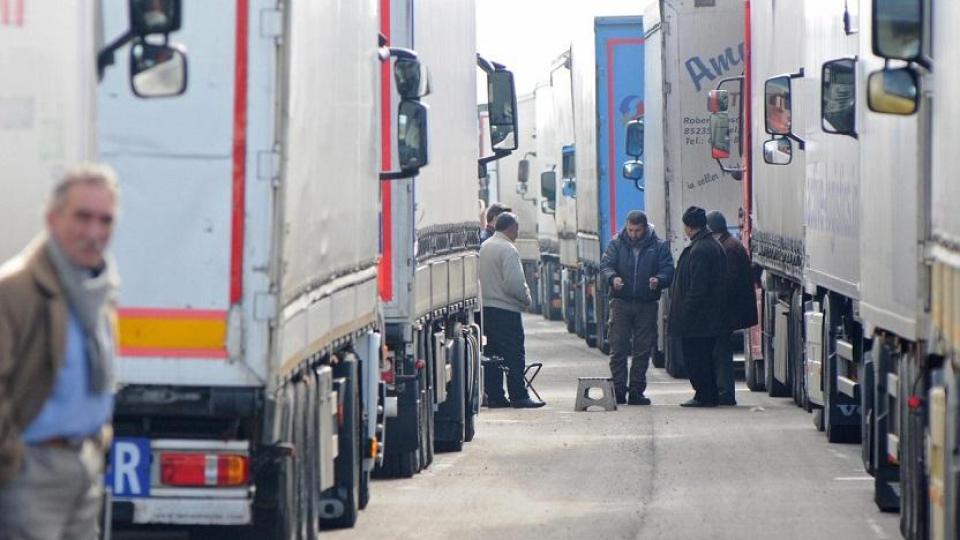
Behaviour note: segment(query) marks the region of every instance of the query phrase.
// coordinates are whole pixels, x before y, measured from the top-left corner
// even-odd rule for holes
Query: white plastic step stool
[[[598,406],[602,407],[607,411],[616,411],[617,407],[613,382],[611,378],[605,377],[578,377],[578,392],[575,405],[575,412],[585,411],[592,406]],[[603,394],[602,397],[595,399],[590,397],[589,393],[592,388],[600,388]]]

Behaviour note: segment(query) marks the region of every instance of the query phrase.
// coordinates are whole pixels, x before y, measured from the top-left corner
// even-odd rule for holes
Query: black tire
[[[334,487],[326,491],[322,496],[323,500],[337,499],[343,508],[343,513],[336,517],[319,519],[319,525],[324,529],[352,528],[356,522],[361,505],[360,500],[362,466],[360,425],[362,420],[358,386],[359,372],[356,360],[346,357],[335,369],[335,376],[342,378],[346,381],[341,388],[345,393],[344,400],[344,422],[338,437],[338,455],[335,461],[336,478]]]
[[[278,456],[275,460],[271,459],[254,472],[256,489],[252,510],[253,522],[249,527],[241,528],[239,536],[244,540],[286,540],[292,536],[297,521],[292,514],[295,476],[293,470],[293,456],[282,457]],[[282,389],[277,402],[278,414],[280,418],[282,440],[290,440],[292,425],[292,393],[287,389]],[[269,450],[261,449],[264,453]]]
[[[435,418],[441,422],[440,426],[434,423],[435,437],[434,447],[436,452],[462,452],[465,439],[466,409],[466,371],[465,367],[466,357],[466,347],[459,324],[454,327],[453,335],[457,336],[454,340],[454,353],[452,357],[452,381],[447,396],[447,400],[439,406],[439,410],[435,414]]]
[[[807,406],[804,375],[805,371],[805,354],[803,324],[803,299],[801,291],[795,290],[791,298],[789,328],[789,338],[791,369],[793,376],[791,388],[794,401],[798,406],[806,409]]]
[[[371,476],[370,472],[362,471],[360,477],[359,504],[359,508],[362,510],[368,506],[370,499],[370,488]]]

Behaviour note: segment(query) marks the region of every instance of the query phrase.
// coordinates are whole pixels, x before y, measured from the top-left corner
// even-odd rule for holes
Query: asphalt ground
[[[539,538],[734,539],[900,539],[897,514],[880,514],[872,500],[872,479],[864,472],[857,445],[832,445],[814,427],[810,416],[789,400],[751,392],[738,380],[737,406],[712,409],[684,409],[677,405],[693,395],[687,380],[674,379],[660,369],[650,368],[648,393],[653,406],[622,406],[616,411],[573,412],[578,376],[609,376],[606,357],[566,331],[563,324],[528,315],[526,319],[528,361],[542,361],[545,367],[534,385],[549,405],[538,410],[484,409],[479,418],[477,438],[458,454],[438,454],[432,466],[412,479],[377,481],[372,487],[372,499],[354,529],[329,533],[330,538],[490,539]]]

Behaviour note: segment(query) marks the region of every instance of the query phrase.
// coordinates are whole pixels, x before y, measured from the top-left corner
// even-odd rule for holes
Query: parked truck
[[[540,208],[540,183],[536,141],[536,93],[519,96],[517,113],[520,120],[518,146],[514,153],[498,161],[496,165],[499,201],[509,206],[518,217],[520,227],[516,245],[520,255],[526,279],[532,295],[533,303],[527,308],[530,313],[543,313],[544,305],[541,287],[541,258],[551,255],[550,230],[556,235],[553,220],[542,219],[543,213]]]
[[[0,200],[0,213],[9,220],[0,239],[0,263],[14,256],[42,229],[43,217],[42,207],[54,184],[72,164],[98,160],[97,87],[99,80],[113,61],[116,50],[133,40],[141,54],[135,59],[125,57],[124,65],[134,60],[137,79],[128,81],[122,93],[139,92],[140,97],[175,94],[185,90],[186,76],[185,56],[177,43],[149,48],[149,59],[142,43],[148,34],[168,34],[177,30],[182,19],[179,1],[159,2],[156,13],[146,9],[142,2],[130,2],[108,7],[111,11],[123,9],[127,16],[116,36],[97,33],[105,14],[103,3],[92,0],[81,0],[67,13],[53,0],[37,0],[30,2],[3,2],[0,16],[0,70],[4,81],[0,88],[0,161],[3,165],[2,187],[4,195]],[[169,79],[158,80],[157,72],[168,69]],[[145,69],[146,60],[156,62],[156,70]],[[163,20],[147,20],[152,13],[162,16]],[[163,54],[169,55],[169,62],[157,62]],[[62,54],[68,50],[77,52],[73,56]],[[107,43],[103,39],[120,36]]]
[[[626,158],[623,133],[628,122],[643,115],[644,72],[642,17],[598,17],[586,21],[578,27],[565,67],[555,73],[569,73],[572,105],[572,144],[565,142],[558,151],[558,165],[563,165],[561,172],[564,178],[563,195],[575,200],[576,219],[569,218],[576,228],[558,225],[561,247],[563,305],[568,327],[584,337],[588,345],[606,349],[606,324],[607,310],[606,285],[597,279],[600,257],[608,242],[618,231],[628,210],[643,208],[643,193],[633,183],[620,180],[619,171]]]
[[[459,451],[473,436],[481,399],[480,327],[475,312],[479,307],[477,177],[486,175],[486,164],[510,154],[518,145],[517,105],[512,74],[503,66],[479,57],[476,48],[475,7],[472,1],[453,4],[439,0],[381,0],[381,33],[392,47],[415,48],[423,62],[432,67],[431,94],[425,97],[431,119],[431,165],[415,177],[386,181],[381,186],[383,245],[380,294],[385,322],[385,360],[382,375],[389,397],[397,400],[397,415],[387,421],[388,440],[382,475],[408,477],[431,464],[435,450]],[[478,142],[477,89],[479,79],[488,87],[489,142],[490,155],[481,156]]]
[[[122,78],[107,76],[100,94],[106,106],[100,120],[103,155],[124,177],[123,222],[116,241],[117,256],[125,277],[120,302],[120,382],[114,424],[117,435],[113,463],[114,522],[144,525],[235,525],[251,527],[251,536],[261,538],[307,537],[323,526],[351,526],[369,499],[369,477],[381,452],[384,401],[380,390],[382,317],[377,295],[378,276],[379,102],[381,86],[391,92],[391,72],[382,80],[377,41],[377,5],[337,1],[284,3],[242,0],[191,4],[191,24],[183,33],[195,41],[192,90],[177,103],[166,101],[136,108],[122,90]],[[426,131],[419,91],[399,88],[404,101],[382,113]],[[401,138],[399,168],[412,175],[424,158],[414,138]],[[416,62],[406,57],[395,62],[397,74],[418,73]],[[337,85],[320,74],[336,74]]]
[[[960,536],[960,466],[956,457],[960,454],[958,354],[960,339],[960,285],[957,242],[960,235],[955,205],[960,193],[955,187],[956,156],[951,144],[952,123],[960,114],[949,93],[956,85],[957,38],[950,32],[949,22],[959,20],[960,12],[954,2],[876,1],[862,15],[861,55],[864,59],[860,72],[863,83],[860,94],[864,136],[861,155],[864,181],[876,182],[863,201],[863,227],[872,232],[861,236],[863,291],[862,313],[870,346],[863,368],[863,446],[865,462],[875,477],[875,501],[882,507],[901,509],[900,530],[906,539],[946,539]],[[889,222],[890,216],[903,216],[895,225]]]
[[[709,91],[724,79],[741,76],[744,68],[743,27],[743,2],[739,0],[719,0],[715,2],[693,2],[677,0],[662,0],[645,11],[645,96],[643,139],[643,180],[635,180],[643,185],[643,206],[661,238],[669,242],[674,260],[678,259],[685,245],[681,216],[686,208],[695,205],[709,210],[719,210],[725,215],[732,234],[739,234],[738,217],[741,209],[741,185],[734,177],[723,175],[710,156],[710,119],[705,107]],[[668,293],[661,298],[658,347],[654,359],[656,366],[662,362],[671,375],[680,376],[685,374],[678,341],[669,339],[666,330],[669,302]],[[621,180],[621,185],[633,183]]]

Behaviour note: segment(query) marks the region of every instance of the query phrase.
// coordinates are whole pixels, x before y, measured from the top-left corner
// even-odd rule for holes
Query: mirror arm
[[[408,169],[410,170],[391,171],[379,173],[379,179],[382,181],[398,180],[412,178],[418,175],[420,169]]]
[[[114,53],[136,37],[132,29],[128,29],[125,33],[114,40],[98,52],[97,61],[98,79],[102,79],[107,67],[113,65],[115,61],[114,57]]]
[[[477,66],[481,69],[488,74],[493,73],[497,68],[491,62],[487,60],[478,53],[477,54]]]
[[[740,181],[742,179],[743,167],[726,167],[723,163],[721,159],[714,158],[723,173],[726,174],[730,174],[734,180]]]
[[[511,155],[513,151],[509,150],[495,149],[494,151],[494,155],[481,158],[478,159],[478,164],[483,165],[495,161],[507,156]]]
[[[796,142],[797,142],[799,150],[805,150],[805,141],[793,133],[792,132],[783,136]]]
[[[389,47],[390,56],[400,59],[418,60],[419,58],[417,52],[411,49],[400,47]]]

